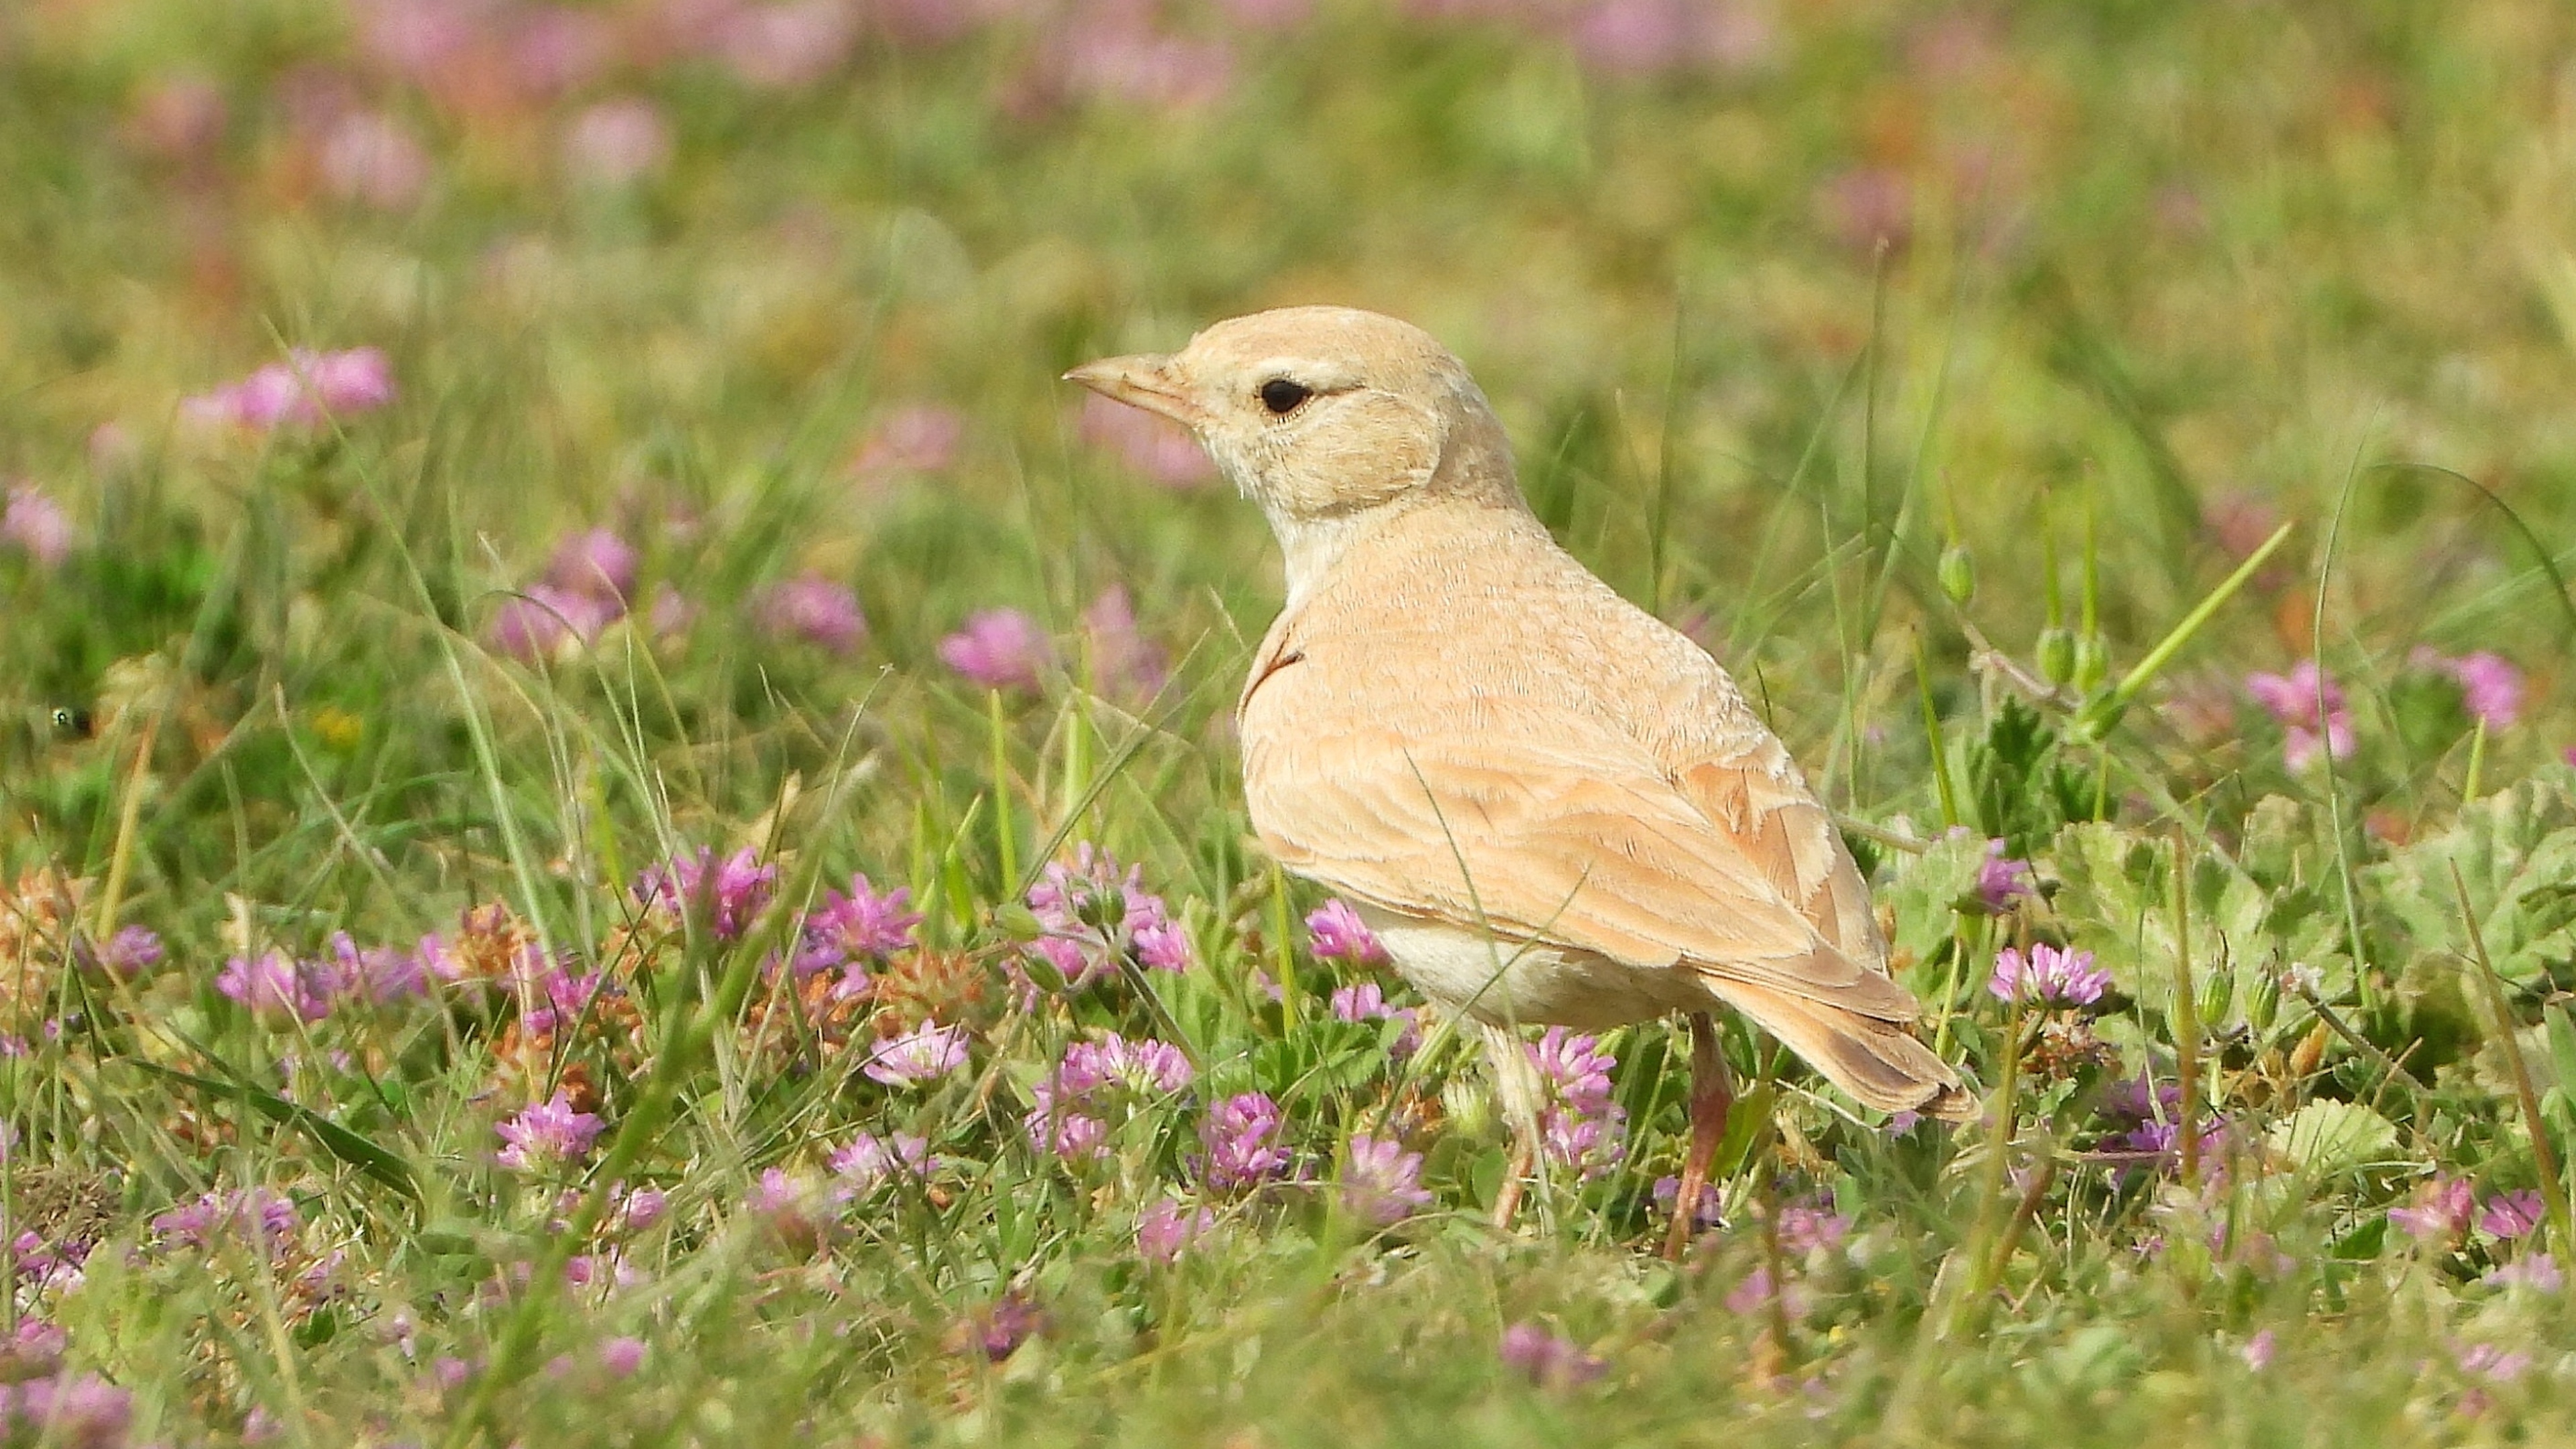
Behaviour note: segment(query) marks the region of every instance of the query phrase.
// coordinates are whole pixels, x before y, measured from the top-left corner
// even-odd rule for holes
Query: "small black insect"
[[[1312,389],[1284,377],[1271,379],[1260,388],[1260,397],[1265,407],[1274,415],[1284,415],[1293,411],[1312,396]]]
[[[59,706],[51,710],[50,721],[56,734],[87,738],[92,733],[93,717],[89,710],[75,707]]]

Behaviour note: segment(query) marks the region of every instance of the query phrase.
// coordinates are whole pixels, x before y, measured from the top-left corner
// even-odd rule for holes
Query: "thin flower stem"
[[[2480,796],[2481,779],[2488,740],[2488,725],[2483,715],[2475,723],[2462,792],[2463,805],[2476,801]]]
[[[2554,1244],[2563,1256],[2576,1247],[2576,1236],[2571,1236],[2570,1208],[2557,1157],[2549,1136],[2531,1074],[2517,1039],[2508,1003],[2455,861],[2449,866],[2455,893],[2485,996],[2493,1016],[2496,1039],[2504,1054],[2531,1140],[2543,1197],[2549,1212]]]
[[[2176,935],[2176,999],[2171,1019],[2177,1049],[2181,1096],[2178,1138],[2182,1182],[2186,1189],[2196,1192],[2199,1185],[2199,1091],[2200,1049],[2197,1001],[2190,954],[2188,894],[2190,865],[2187,842],[2178,829],[2174,839],[2173,911]]]

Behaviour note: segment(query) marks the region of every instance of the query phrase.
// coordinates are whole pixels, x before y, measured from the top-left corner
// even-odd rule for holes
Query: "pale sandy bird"
[[[1404,979],[1484,1030],[1521,1157],[1497,1210],[1506,1217],[1534,1160],[1539,1107],[1515,1026],[1553,1023],[1590,1031],[1682,1011],[1693,1020],[1693,1127],[1678,1203],[1697,1203],[1733,1101],[1709,1012],[1738,1009],[1868,1107],[1964,1116],[1970,1105],[1955,1073],[1910,1031],[1918,1003],[1891,979],[1865,881],[1789,754],[1721,667],[1694,642],[1625,601],[1558,546],[1524,503],[1504,430],[1461,363],[1421,329],[1365,310],[1301,306],[1219,322],[1172,355],[1112,358],[1074,369],[1068,379],[1184,424],[1268,519],[1286,552],[1287,604],[1262,643],[1237,707],[1247,803],[1261,842],[1286,869],[1344,895],[1379,936]],[[1679,1211],[1670,1248],[1680,1250],[1691,1214]]]

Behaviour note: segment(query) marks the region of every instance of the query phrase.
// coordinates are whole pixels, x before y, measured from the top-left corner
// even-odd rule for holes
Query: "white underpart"
[[[1474,930],[1407,917],[1362,904],[1355,910],[1384,945],[1398,974],[1433,1003],[1490,1025],[1559,1024],[1590,1031],[1655,1018],[1674,1011],[1709,1009],[1715,998],[1692,977],[1668,967],[1638,967],[1540,945],[1495,942]]]

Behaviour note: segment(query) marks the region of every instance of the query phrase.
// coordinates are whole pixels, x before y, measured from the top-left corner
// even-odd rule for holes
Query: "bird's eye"
[[[1274,415],[1284,415],[1291,412],[1312,396],[1312,389],[1284,377],[1271,379],[1261,387],[1259,395],[1264,406]]]

